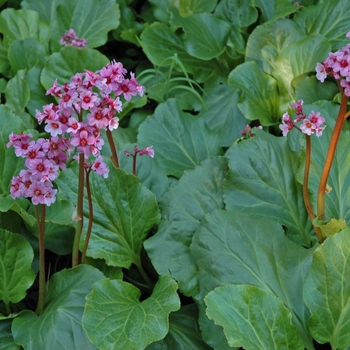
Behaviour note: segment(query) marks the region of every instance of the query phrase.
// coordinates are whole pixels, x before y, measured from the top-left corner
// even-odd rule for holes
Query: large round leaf
[[[27,240],[20,235],[1,229],[0,230],[0,298],[7,306],[10,303],[17,303],[25,298],[27,289],[33,284],[35,278],[35,274],[31,267],[34,255],[32,247]]]
[[[93,285],[93,290],[87,297],[85,312],[83,316],[83,326],[92,342],[100,349],[121,350],[143,349],[150,343],[164,338],[169,329],[169,323],[168,316],[170,312],[180,309],[180,301],[176,291],[178,286],[175,281],[169,276],[161,276],[155,287],[151,296],[147,299],[140,302],[140,297],[141,293],[135,286],[123,281],[106,279],[98,282]]]
[[[228,342],[230,346],[241,346],[247,349],[258,349],[262,350],[269,349],[303,350],[304,346],[298,334],[296,327],[291,324],[291,312],[284,306],[282,301],[274,295],[255,286],[243,285],[228,285],[217,288],[208,294],[204,299],[207,305],[207,313],[209,317],[214,320],[216,324],[223,326]]]
[[[91,185],[92,199],[94,206],[94,221],[87,255],[96,259],[99,258],[105,259],[108,265],[129,268],[132,263],[140,265],[140,254],[143,246],[143,242],[151,228],[158,224],[160,219],[160,215],[154,194],[141,184],[139,179],[132,175],[126,174],[124,170],[117,169],[109,162],[110,169],[109,176],[106,180],[94,173],[91,174]],[[77,166],[74,166],[70,169],[66,169],[56,181],[60,189],[66,193],[70,201],[76,204],[77,198],[78,181],[77,174]],[[87,200],[84,203],[85,227],[87,224],[89,215]]]
[[[315,250],[313,260],[305,282],[304,291],[304,299],[311,312],[311,316],[309,320],[309,325],[311,333],[320,344],[329,342],[334,349],[347,349],[350,345],[350,330],[349,326],[350,314],[350,281],[348,277],[350,273],[350,229],[346,228],[332,237],[327,238],[325,242]]]
[[[12,330],[14,339],[17,344],[21,344],[26,350],[36,350],[45,348],[56,349],[75,349],[94,350],[96,349],[88,339],[82,327],[81,322],[84,309],[86,295],[91,291],[92,284],[105,277],[100,271],[87,265],[81,265],[71,269],[63,270],[54,274],[48,284],[48,292],[43,313],[39,316],[32,311],[26,310],[20,313],[14,320],[12,326]]]
[[[163,195],[160,204],[162,212],[162,221],[157,233],[145,242],[145,247],[152,262],[159,274],[164,274],[170,272],[174,278],[178,281],[181,292],[187,295],[194,295],[198,294],[198,270],[189,249],[192,239],[193,234],[198,227],[204,214],[224,206],[222,196],[222,185],[227,168],[226,158],[218,157],[206,160],[193,170],[184,173],[179,182]]]
[[[169,99],[168,101],[158,106],[154,114],[143,122],[139,129],[138,141],[142,144],[147,145],[153,145],[157,156],[156,160],[162,167],[168,175],[173,175],[179,178],[182,174],[184,170],[192,169],[203,160],[212,156],[221,155],[220,140],[216,133],[208,129],[203,118],[197,117],[182,111],[175,99]]]

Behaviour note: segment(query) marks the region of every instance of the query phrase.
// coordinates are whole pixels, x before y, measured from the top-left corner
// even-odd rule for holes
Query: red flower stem
[[[305,135],[306,137],[306,146],[305,165],[304,172],[303,191],[303,195],[304,201],[308,214],[317,236],[319,242],[323,241],[322,240],[322,235],[320,229],[313,224],[313,220],[315,219],[315,215],[312,209],[312,208],[309,197],[308,185],[310,168],[311,154],[311,140],[310,135]]]
[[[72,267],[79,265],[79,250],[81,235],[83,227],[83,209],[84,187],[84,181],[85,175],[84,170],[85,172],[84,163],[85,161],[83,153],[79,153],[79,165],[78,184],[78,188],[77,211],[77,216],[78,220],[73,244],[72,259]]]
[[[35,312],[39,315],[43,312],[45,302],[46,294],[46,287],[45,264],[45,227],[46,209],[46,205],[41,205],[41,219],[40,217],[38,209],[35,204],[35,209],[38,226],[39,250],[39,258],[40,262],[39,273],[39,289],[38,302],[37,307]]]
[[[82,254],[81,261],[82,264],[85,264],[86,258],[86,254],[91,234],[93,222],[93,207],[90,182],[90,177],[91,167],[90,169],[86,171],[86,182],[87,196],[89,208],[89,219],[87,231]]]
[[[325,197],[327,182],[331,168],[335,153],[337,145],[343,125],[348,115],[346,112],[348,97],[344,93],[342,88],[340,86],[341,95],[342,97],[339,111],[335,126],[330,141],[328,150],[323,169],[320,180],[318,192],[317,207],[318,219],[324,222],[325,218]]]
[[[117,153],[115,144],[113,138],[112,132],[108,129],[107,128],[106,133],[107,137],[110,147],[112,155],[112,160],[116,168],[119,168],[119,162]]]
[[[137,176],[136,175],[136,160],[137,154],[136,152],[132,155],[133,159],[133,167],[132,171],[133,175]]]

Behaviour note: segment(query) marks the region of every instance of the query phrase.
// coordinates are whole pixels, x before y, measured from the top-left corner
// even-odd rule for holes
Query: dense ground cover
[[[300,2],[281,0],[155,0],[143,1],[121,0],[0,0],[0,94],[0,315],[0,349],[233,349],[348,349],[350,345],[350,271],[349,130],[347,109],[350,77],[349,33],[350,3],[345,0],[307,0]]]

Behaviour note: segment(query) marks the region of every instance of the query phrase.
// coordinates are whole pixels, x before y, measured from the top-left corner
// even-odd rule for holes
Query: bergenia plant
[[[117,114],[122,111],[121,94],[127,101],[137,95],[143,96],[144,87],[138,84],[133,73],[130,73],[130,79],[126,78],[127,71],[120,62],[114,60],[97,72],[88,71],[74,75],[69,82],[59,85],[56,80],[46,94],[56,97],[59,103],[44,105],[42,111],[36,110],[36,117],[39,125],[43,124],[48,137],[32,140],[33,134],[11,135],[7,147],[13,146],[18,157],[25,158],[25,169],[12,179],[11,194],[14,199],[22,197],[29,198],[35,206],[39,231],[40,253],[40,296],[36,313],[42,313],[45,297],[45,270],[44,247],[45,208],[55,202],[57,190],[54,185],[54,181],[66,167],[66,163],[72,158],[79,163],[79,177],[78,200],[74,218],[77,223],[72,256],[72,267],[80,263],[79,252],[80,243],[83,226],[83,201],[85,184],[87,188],[89,207],[89,224],[81,260],[84,264],[93,220],[93,206],[90,194],[89,178],[91,170],[107,179],[109,170],[101,155],[101,150],[105,143],[100,132],[105,131],[111,151],[114,165],[119,168],[119,160],[111,131],[118,129],[119,121]],[[154,155],[150,148],[146,148],[139,153]],[[37,209],[37,205],[41,205],[41,215]]]

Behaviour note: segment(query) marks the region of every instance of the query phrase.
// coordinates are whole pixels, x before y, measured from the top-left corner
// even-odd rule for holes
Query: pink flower
[[[304,119],[302,124],[300,125],[300,129],[303,133],[307,135],[311,135],[315,130],[316,129],[315,125],[308,120],[309,119]]]
[[[292,120],[288,113],[289,112],[287,112],[283,114],[282,119],[282,124],[279,125],[279,127],[282,131],[283,136],[287,136],[288,132],[294,128],[294,125]]]
[[[85,91],[81,93],[80,92],[81,106],[84,110],[87,110],[96,106],[94,105],[97,104],[98,104],[98,99],[97,94],[92,92],[93,91]]]
[[[139,151],[139,155],[141,156],[145,154],[151,157],[152,158],[154,158],[154,151],[153,146],[149,146],[149,147],[143,149]]]
[[[316,66],[315,71],[316,69],[316,78],[323,83],[327,76],[326,67],[321,63],[317,63]]]
[[[105,163],[104,162],[102,156],[99,156],[93,163],[91,167],[91,169],[95,171],[97,174],[101,175],[105,178],[108,178],[109,170],[109,169]]]
[[[67,30],[62,36],[60,40],[60,45],[65,46],[71,46],[82,47],[86,47],[86,39],[80,38],[79,39],[77,35],[74,30],[74,29],[70,28],[72,29]]]

